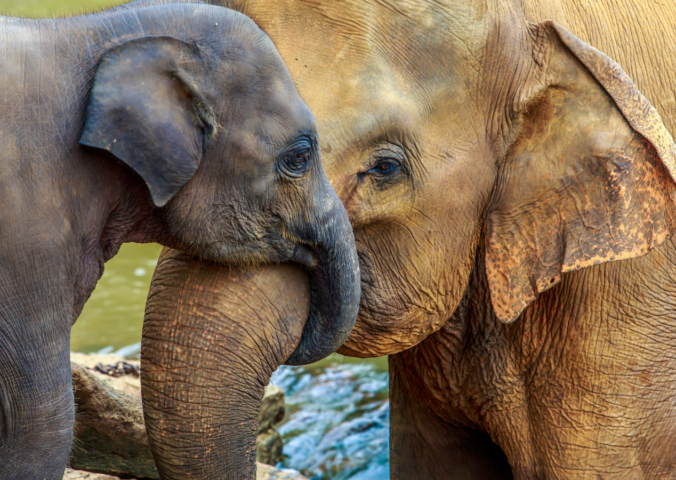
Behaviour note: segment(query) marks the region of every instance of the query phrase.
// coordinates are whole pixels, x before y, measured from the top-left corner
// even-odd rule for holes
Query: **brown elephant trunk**
[[[257,268],[236,269],[202,261],[173,250],[165,249],[160,257],[149,295],[143,330],[142,361],[142,389],[145,419],[149,438],[159,473],[166,479],[225,479],[242,480],[255,478],[255,442],[257,431],[257,419],[264,388],[276,368],[290,355],[300,338],[310,310],[310,289],[307,277],[299,268],[288,265],[276,265]]]

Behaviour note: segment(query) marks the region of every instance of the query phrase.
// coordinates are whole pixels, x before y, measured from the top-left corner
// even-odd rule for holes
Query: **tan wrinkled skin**
[[[327,174],[350,214],[360,255],[363,288],[359,325],[344,348],[355,356],[377,356],[397,352],[415,345],[443,324],[455,308],[466,286],[481,228],[480,215],[489,197],[495,174],[484,119],[488,105],[480,105],[474,87],[481,59],[482,42],[488,28],[486,13],[469,5],[451,11],[432,3],[404,3],[391,7],[373,2],[247,2],[244,10],[274,39],[303,97],[322,120],[322,148]],[[402,146],[407,153],[409,177],[382,187],[373,176],[363,174],[377,163],[377,155],[387,149],[395,151]],[[463,50],[450,49],[450,39],[438,35],[438,31],[460,32],[468,23],[477,26],[471,37],[462,38]],[[454,215],[449,215],[449,203],[452,199]]]
[[[237,268],[202,261],[176,250],[165,249],[159,259],[149,294],[143,328],[141,379],[143,409],[148,437],[159,473],[166,479],[200,478],[255,479],[256,439],[259,427],[258,418],[264,389],[274,371],[295,349],[309,314],[311,298],[308,277],[295,267],[289,265]]]
[[[674,407],[676,250],[669,237],[675,226],[674,146],[670,134],[676,126],[676,102],[671,88],[676,56],[676,8],[666,2],[602,1],[517,2],[495,1],[232,0],[225,5],[245,12],[271,37],[318,122],[325,170],[350,215],[360,256],[363,295],[357,325],[340,352],[363,357],[391,354],[392,479],[674,478],[676,417]],[[370,170],[384,157],[405,158],[402,176],[384,181]]]

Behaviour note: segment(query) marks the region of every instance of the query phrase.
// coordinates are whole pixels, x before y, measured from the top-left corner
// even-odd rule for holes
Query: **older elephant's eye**
[[[358,177],[362,179],[370,178],[370,182],[368,184],[375,188],[383,190],[398,184],[401,182],[412,178],[410,174],[409,161],[403,146],[393,143],[388,142],[377,147],[371,154],[368,159],[368,163],[365,164],[362,171],[358,173]]]
[[[399,165],[397,161],[391,160],[383,160],[379,162],[376,166],[369,170],[369,173],[372,173],[384,175],[392,174],[397,172],[399,168]]]
[[[285,154],[280,165],[281,169],[286,175],[297,178],[303,175],[307,171],[312,155],[311,147],[306,147],[304,148],[297,148],[290,151]]]

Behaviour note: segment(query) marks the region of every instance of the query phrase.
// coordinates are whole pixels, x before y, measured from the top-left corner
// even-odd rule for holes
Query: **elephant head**
[[[159,469],[166,477],[185,478],[193,476],[175,465],[183,456],[195,456],[203,448],[218,448],[197,443],[181,425],[174,428],[153,411],[189,419],[188,407],[200,404],[210,412],[210,428],[205,414],[199,425],[225,442],[213,445],[242,445],[250,452],[254,449],[220,430],[220,421],[228,415],[249,434],[247,419],[255,422],[256,408],[250,406],[262,387],[259,379],[270,375],[280,362],[307,363],[325,357],[343,343],[356,319],[360,295],[359,270],[353,235],[347,214],[322,169],[315,119],[297,92],[288,71],[269,38],[244,15],[216,7],[200,6],[199,11],[207,10],[203,36],[193,30],[194,43],[163,35],[129,39],[105,51],[97,65],[80,144],[107,151],[136,172],[147,186],[154,205],[160,243],[228,267],[211,266],[245,291],[253,280],[228,268],[257,268],[270,263],[291,262],[303,267],[309,278],[310,295],[302,297],[307,279],[298,286],[301,301],[293,316],[281,309],[264,311],[242,295],[223,308],[226,316],[260,316],[260,323],[228,329],[206,320],[198,326],[172,329],[159,323],[167,318],[161,308],[175,313],[180,297],[193,287],[176,283],[182,278],[184,257],[167,254],[162,260],[153,284],[143,342],[143,386],[149,435]],[[215,372],[240,373],[231,383],[231,396],[218,403],[210,387],[223,377]],[[212,463],[200,471],[200,478],[221,478],[228,449],[223,449]],[[167,407],[167,380],[186,386],[190,381],[199,391],[179,389],[173,399],[183,406]],[[262,319],[280,314],[279,331],[264,326]],[[178,449],[168,454],[166,433],[179,436]],[[258,285],[259,294],[274,296]],[[233,333],[232,343],[225,342],[228,333]],[[206,282],[208,275],[194,273]],[[196,370],[207,375],[198,380]],[[214,310],[213,317],[224,323]]]
[[[358,310],[359,272],[352,231],[345,211],[324,173],[320,157],[315,118],[297,92],[286,67],[271,41],[251,20],[237,12],[215,7],[201,6],[210,11],[205,29],[219,27],[203,42],[189,43],[170,36],[148,36],[125,41],[104,52],[99,61],[89,99],[81,144],[107,151],[130,167],[146,182],[159,220],[159,242],[199,257],[231,265],[258,265],[274,262],[293,262],[303,265],[309,272],[313,293],[311,314],[300,343],[288,362],[304,363],[320,359],[335,350],[349,334]]]
[[[470,274],[480,268],[486,276],[494,313],[501,322],[512,322],[540,293],[558,284],[563,273],[610,261],[641,256],[665,240],[676,227],[674,176],[676,169],[673,142],[660,117],[618,64],[553,22],[528,23],[516,2],[408,2],[402,5],[356,2],[270,2],[253,0],[242,7],[272,38],[319,122],[325,170],[347,210],[354,230],[361,270],[362,296],[357,324],[340,353],[363,357],[393,354],[416,345],[447,322],[468,293]],[[280,15],[281,10],[294,8],[295,15]]]
[[[361,357],[393,354],[415,346],[446,324],[464,301],[471,301],[470,278],[476,272],[487,280],[492,313],[501,322],[512,323],[537,295],[559,283],[562,274],[606,262],[641,256],[665,240],[676,228],[675,145],[660,117],[617,63],[552,22],[528,23],[515,2],[400,2],[324,1],[314,2],[251,0],[228,4],[245,12],[270,35],[289,68],[301,94],[319,121],[325,170],[347,211],[354,230],[361,272],[361,304],[355,329],[338,352]]]

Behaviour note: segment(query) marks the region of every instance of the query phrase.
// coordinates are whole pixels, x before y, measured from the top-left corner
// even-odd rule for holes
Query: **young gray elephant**
[[[121,9],[80,17],[39,21],[0,17],[0,85],[0,328],[0,479],[61,479],[72,440],[73,408],[69,356],[69,331],[102,273],[104,262],[114,256],[123,242],[157,242],[216,261],[242,265],[290,261],[304,264],[309,272],[313,304],[305,329],[290,341],[300,342],[288,361],[298,363],[319,359],[338,347],[348,335],[355,319],[360,295],[358,266],[352,231],[346,213],[326,177],[319,157],[315,118],[301,99],[271,40],[244,15],[219,7],[176,4],[136,9]]]

